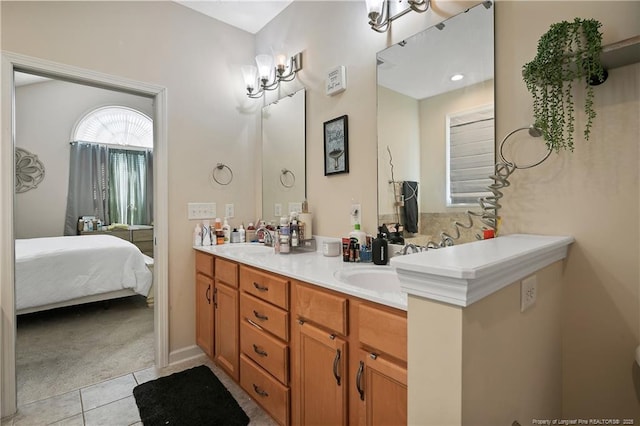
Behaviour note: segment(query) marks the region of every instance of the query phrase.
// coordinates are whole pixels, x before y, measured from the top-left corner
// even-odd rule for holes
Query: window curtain
[[[152,224],[153,216],[153,177],[152,152],[148,150],[138,151],[110,148],[109,153],[109,209],[112,223],[141,224]]]
[[[109,179],[108,156],[108,148],[100,145],[82,142],[72,142],[70,152],[70,166],[69,183],[67,199],[67,207],[65,219],[64,235],[76,235],[79,216],[95,216],[105,223],[110,223],[110,218],[108,200],[108,183]]]

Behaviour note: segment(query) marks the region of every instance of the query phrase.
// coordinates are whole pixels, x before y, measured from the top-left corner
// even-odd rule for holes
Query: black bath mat
[[[139,410],[142,423],[146,426],[165,425],[203,425],[246,426],[249,422],[249,418],[229,392],[208,367],[203,365],[135,386],[133,393]]]

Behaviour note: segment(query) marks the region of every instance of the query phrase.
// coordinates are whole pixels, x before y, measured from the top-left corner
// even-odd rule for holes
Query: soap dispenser
[[[388,262],[388,245],[387,241],[384,237],[381,226],[379,228],[377,237],[373,240],[372,245],[372,251],[373,263],[377,265],[386,265]]]

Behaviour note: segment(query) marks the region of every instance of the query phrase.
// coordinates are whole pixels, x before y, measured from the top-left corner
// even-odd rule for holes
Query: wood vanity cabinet
[[[240,345],[241,349],[240,362],[240,383],[243,389],[257,402],[281,425],[290,425],[289,350],[289,289],[290,283],[288,278],[243,265],[240,265]]]
[[[238,273],[239,267],[237,263],[222,258],[214,257],[215,267],[214,309],[215,313],[214,326],[215,355],[214,359],[217,365],[227,372],[235,381],[239,381],[239,306]]]
[[[196,343],[212,360],[214,356],[214,307],[213,303],[214,289],[213,269],[214,267],[213,256],[207,254],[196,250]]]
[[[358,332],[359,350],[357,354],[357,366],[354,378],[354,386],[358,394],[357,397],[359,424],[372,425],[407,424],[407,328],[406,313],[394,312],[362,301],[357,307],[358,311]]]
[[[294,424],[372,425],[407,424],[407,333],[406,312],[369,302],[347,295],[296,281],[293,286],[293,324],[294,330],[292,348],[292,415]]]
[[[220,367],[235,380],[239,381],[239,302],[238,279],[238,264],[200,251],[196,251],[196,341],[199,347]]]
[[[196,343],[259,404],[281,425],[401,425],[407,423],[407,319],[406,312],[208,254],[196,250]]]

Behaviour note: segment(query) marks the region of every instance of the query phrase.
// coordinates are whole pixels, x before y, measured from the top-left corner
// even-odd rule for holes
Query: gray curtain
[[[108,183],[109,179],[108,156],[108,148],[97,144],[82,142],[72,142],[70,153],[70,171],[65,222],[64,235],[77,235],[78,220],[80,216],[95,216],[105,223],[110,223],[108,200]]]
[[[109,153],[109,208],[111,215],[111,219],[114,223],[139,224],[152,224],[153,216],[153,177],[152,154],[150,150],[139,151],[110,148]]]

